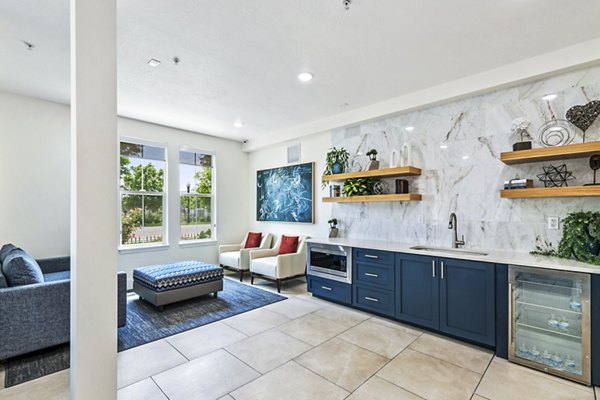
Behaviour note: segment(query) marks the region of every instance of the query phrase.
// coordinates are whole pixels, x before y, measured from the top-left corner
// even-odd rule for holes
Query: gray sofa
[[[70,342],[70,257],[64,257],[47,259],[37,260],[44,277],[44,282],[20,286],[0,288],[0,360],[20,355],[53,346]],[[118,327],[124,326],[126,322],[126,276],[125,272],[118,272]]]

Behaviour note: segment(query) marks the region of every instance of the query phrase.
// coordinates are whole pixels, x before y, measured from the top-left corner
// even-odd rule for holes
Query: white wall
[[[0,243],[11,242],[29,250],[36,258],[68,255],[69,249],[69,106],[12,94],[0,92],[0,182],[2,202],[0,208]],[[238,243],[248,229],[249,191],[248,154],[241,152],[241,143],[124,118],[118,118],[118,131],[121,136],[168,144],[168,194],[170,201],[168,212],[170,245],[167,249],[151,250],[119,255],[119,268],[127,271],[131,280],[131,272],[134,267],[157,263],[189,259],[195,259],[211,262],[217,262],[217,242],[203,245],[182,247],[178,244],[179,230],[179,203],[176,199],[178,195],[178,152],[181,146],[216,152],[217,206],[217,238],[220,243]]]
[[[278,236],[282,234],[300,234],[315,237],[323,237],[328,235],[328,226],[327,222],[331,214],[331,205],[321,202],[324,193],[328,193],[329,188],[321,189],[321,180],[325,167],[325,155],[331,144],[331,136],[328,132],[305,137],[300,141],[293,141],[269,147],[250,153],[249,160],[249,225],[251,230],[272,233]],[[256,171],[287,165],[287,147],[301,142],[301,163],[315,162],[314,184],[315,194],[314,198],[315,216],[315,223],[263,222],[256,221]]]

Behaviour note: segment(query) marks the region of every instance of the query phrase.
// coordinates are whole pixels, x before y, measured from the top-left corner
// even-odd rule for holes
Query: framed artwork
[[[257,192],[256,213],[257,221],[272,221],[314,223],[314,162],[275,168],[257,171]]]

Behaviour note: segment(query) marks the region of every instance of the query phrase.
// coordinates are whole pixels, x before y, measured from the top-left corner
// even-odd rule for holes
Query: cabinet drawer
[[[353,257],[355,262],[365,261],[366,262],[383,264],[394,265],[394,253],[385,251],[365,249],[357,248],[353,248]]]
[[[308,291],[317,296],[339,302],[349,304],[351,303],[351,285],[327,279],[309,276],[307,277]]]
[[[353,304],[358,307],[377,313],[385,315],[394,316],[395,309],[394,304],[394,294],[393,292],[380,289],[371,288],[358,285],[354,285],[354,289]]]
[[[393,291],[394,290],[395,274],[395,267],[386,265],[369,263],[357,262],[355,264],[354,283],[370,285]]]

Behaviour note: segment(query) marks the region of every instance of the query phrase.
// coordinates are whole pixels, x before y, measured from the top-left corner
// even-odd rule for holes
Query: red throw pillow
[[[252,248],[259,247],[261,242],[262,237],[262,233],[260,232],[249,232],[247,238],[244,248]]]
[[[279,249],[279,255],[286,254],[294,253],[297,251],[299,238],[298,236],[288,236],[282,235],[281,243]]]

